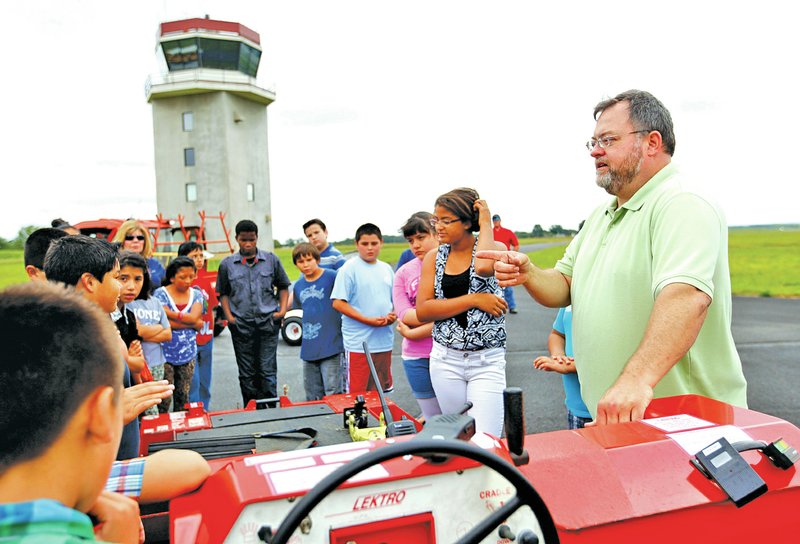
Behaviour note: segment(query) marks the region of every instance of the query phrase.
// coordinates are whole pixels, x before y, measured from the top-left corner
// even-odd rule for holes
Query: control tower
[[[197,18],[163,23],[159,26],[157,54],[162,73],[149,77],[146,86],[147,101],[152,104],[158,210],[166,219],[185,215],[187,224],[196,225],[200,223],[198,212],[203,211],[209,215],[225,214],[225,225],[230,230],[241,219],[252,219],[259,226],[259,247],[272,249],[271,206],[267,135],[267,106],[275,100],[275,93],[255,85],[262,50],[259,34],[239,23]],[[206,240],[224,239],[219,220],[208,220],[206,224]]]

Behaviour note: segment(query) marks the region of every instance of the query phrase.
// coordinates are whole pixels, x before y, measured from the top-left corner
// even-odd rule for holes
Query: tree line
[[[576,234],[577,230],[564,228],[560,225],[552,225],[549,229],[545,230],[540,224],[536,224],[531,231],[527,232],[521,231],[514,231],[518,238],[540,238],[562,236],[572,236]],[[283,242],[277,240],[273,241],[276,248],[285,247],[294,247],[296,244],[308,241],[304,238],[295,239],[291,238]],[[402,236],[392,235],[383,235],[384,243],[405,243],[406,241]],[[353,238],[345,239],[331,242],[336,245],[356,245]]]
[[[540,224],[536,224],[530,232],[514,231],[519,238],[541,238],[555,236],[573,236],[577,231],[570,229],[566,229],[559,225],[552,225],[549,229],[545,230]],[[19,229],[18,233],[14,238],[10,240],[0,237],[0,249],[23,249],[26,240],[31,233],[41,227],[33,225],[29,225]],[[293,247],[298,243],[308,241],[304,238],[300,239],[289,239],[282,243],[277,240],[274,241],[275,247]],[[402,236],[392,235],[388,235],[384,236],[384,243],[403,243],[407,241]],[[333,243],[341,245],[352,245],[356,242],[351,238],[335,242]]]
[[[33,232],[41,227],[33,225],[30,225],[20,228],[16,236],[10,240],[0,237],[0,249],[17,249],[22,250],[29,235]]]
[[[552,225],[548,230],[544,230],[540,224],[536,224],[530,233],[514,232],[519,237],[527,237],[540,238],[554,236],[571,236],[577,233],[577,231],[572,229],[566,229],[559,225]]]

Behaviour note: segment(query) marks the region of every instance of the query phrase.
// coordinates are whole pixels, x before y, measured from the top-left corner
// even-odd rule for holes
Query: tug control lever
[[[508,387],[503,391],[504,407],[504,426],[510,455],[515,466],[528,464],[529,460],[528,452],[524,448],[525,425],[524,410],[524,402],[522,389],[518,387]]]

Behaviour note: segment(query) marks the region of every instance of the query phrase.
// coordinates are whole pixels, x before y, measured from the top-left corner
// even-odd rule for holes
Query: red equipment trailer
[[[102,219],[82,221],[74,225],[75,228],[79,229],[81,234],[97,238],[111,241],[116,234],[118,229],[127,220],[121,219],[116,219],[102,218]],[[161,230],[170,229],[171,226],[167,220],[160,219],[154,220],[139,219],[138,221],[148,230],[155,241],[159,240],[157,235]]]
[[[508,442],[480,433],[470,437],[468,416],[436,416],[417,436],[399,436],[371,442],[335,441],[344,434],[341,412],[353,404],[353,397],[345,394],[314,403],[293,404],[283,397],[279,409],[262,410],[277,430],[295,431],[313,418],[325,416],[333,426],[317,448],[229,456],[210,461],[215,471],[198,491],[171,501],[168,509],[171,542],[369,543],[502,542],[590,543],[679,542],[760,542],[771,536],[791,541],[799,534],[800,476],[793,465],[781,469],[759,451],[744,451],[741,455],[766,484],[766,491],[738,509],[720,487],[691,464],[695,452],[720,437],[769,442],[782,438],[792,445],[800,445],[800,429],[778,418],[694,395],[653,400],[643,421],[583,429],[508,437]],[[247,427],[241,412],[205,414],[196,406],[193,412],[143,421],[143,443],[149,448],[166,438],[174,441],[204,435],[213,440],[213,428]],[[377,398],[372,394],[366,403],[372,418],[378,413]],[[178,429],[166,428],[178,421]]]
[[[154,256],[166,264],[166,257],[176,255],[178,247],[181,243],[192,240],[201,244],[208,250],[213,243],[217,246],[224,244],[217,252],[233,253],[234,249],[230,239],[230,229],[225,226],[225,215],[222,211],[217,215],[208,215],[205,211],[198,212],[200,222],[196,225],[187,223],[186,217],[180,214],[176,220],[168,219],[158,214],[155,220],[136,219],[151,235]],[[102,219],[83,221],[73,226],[79,230],[81,234],[111,241],[126,219]],[[206,228],[207,220],[219,220],[223,234],[223,238],[210,240],[206,238]],[[227,324],[220,307],[215,316],[214,336],[219,335]],[[203,272],[210,277],[211,286],[216,287],[217,270]]]
[[[180,214],[176,219],[165,218],[162,214],[158,214],[155,220],[149,219],[136,219],[150,232],[155,255],[174,255],[178,245],[186,241],[193,240],[203,245],[211,252],[211,246],[223,248],[215,250],[233,254],[233,246],[230,239],[230,229],[225,226],[225,215],[222,211],[217,215],[208,215],[205,211],[201,211],[197,213],[200,220],[199,224],[188,223],[186,217]],[[120,226],[127,220],[123,219],[105,219],[83,221],[74,225],[82,234],[102,239],[112,240]],[[221,239],[206,239],[206,225],[208,220],[219,220],[223,234]],[[172,249],[172,251],[162,251],[166,249]]]

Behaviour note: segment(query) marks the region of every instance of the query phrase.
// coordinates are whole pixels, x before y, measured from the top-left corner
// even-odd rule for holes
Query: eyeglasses
[[[587,149],[591,152],[595,146],[599,146],[601,149],[605,149],[613,145],[613,143],[622,138],[621,136],[605,136],[598,139],[592,138],[585,143]],[[627,133],[626,135],[641,133],[646,133],[651,131],[649,130],[638,130]]]
[[[125,238],[126,241],[130,241],[135,240],[142,241],[146,240],[144,235],[126,235]]]
[[[453,223],[462,221],[458,218],[452,219],[440,219],[436,217],[431,217],[429,220],[430,224],[435,227],[439,223],[445,226],[448,226]]]

